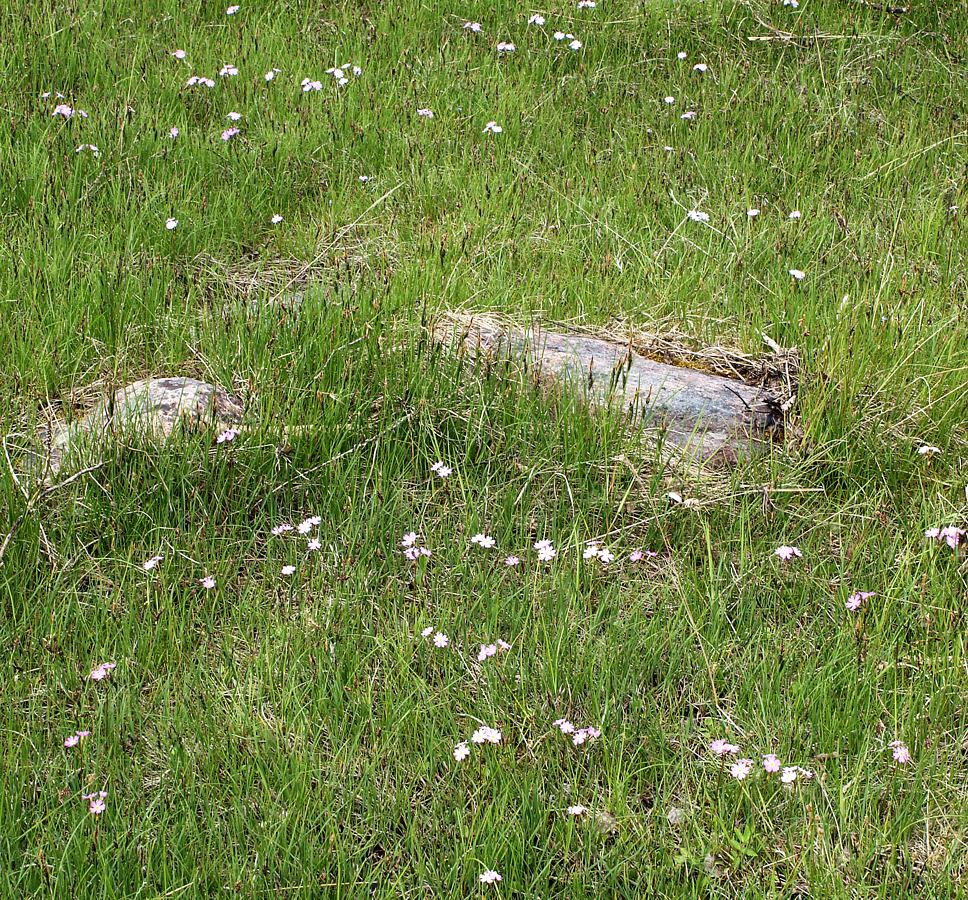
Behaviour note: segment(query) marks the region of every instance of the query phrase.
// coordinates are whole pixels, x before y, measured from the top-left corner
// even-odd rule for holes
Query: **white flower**
[[[282,567],[281,571],[282,575],[287,576],[294,574],[296,570],[296,566],[290,564]]]
[[[417,111],[417,116],[429,119],[434,119],[434,114],[432,110],[428,108],[418,108]]]
[[[95,158],[99,158],[101,154],[99,149],[96,145],[90,144],[81,144],[76,149],[75,153],[80,153],[86,150],[90,152]]]
[[[439,631],[434,634],[434,645],[439,648],[446,648],[450,642],[449,637],[445,634]]]
[[[179,128],[177,126],[173,126],[169,131],[169,136],[172,140],[179,136],[180,132]]]
[[[421,631],[421,636],[425,638],[429,637],[434,631],[433,626],[428,626]]]
[[[271,217],[271,224],[278,224],[284,221],[283,216],[276,214]]]
[[[238,121],[242,119],[242,114],[236,111],[232,111],[227,114],[226,118],[232,121]]]
[[[754,218],[760,214],[760,210],[756,208],[749,208],[747,211],[747,216],[750,218]]]
[[[277,74],[282,71],[278,69],[274,68],[266,72],[263,79],[267,82],[270,82],[274,80]]]
[[[214,577],[209,575],[201,579],[199,583],[207,590],[213,590],[216,586],[216,581]]]
[[[229,16],[235,15],[239,11],[240,7],[239,5],[230,5],[226,10],[226,15]]]
[[[940,448],[935,446],[928,445],[924,445],[919,447],[917,451],[918,454],[924,456],[939,454],[942,452]]]
[[[179,223],[177,219],[173,218],[167,218],[165,225],[165,229],[171,231],[178,227]]]
[[[797,281],[802,281],[805,277],[805,272],[801,270],[795,269],[790,269],[789,274]]]
[[[219,77],[234,77],[238,75],[238,69],[233,65],[229,64],[225,64],[219,71]]]
[[[597,5],[596,0],[579,0],[577,7],[579,9],[591,9],[596,8]]]
[[[561,41],[570,36],[565,33],[560,31],[555,31],[553,36],[556,41]]]
[[[800,219],[802,214],[799,210],[794,210],[789,213],[788,218],[792,220]]]
[[[675,99],[673,96],[669,95],[664,97],[664,102],[668,105],[674,104],[675,103]]]
[[[693,66],[693,70],[701,73],[705,73],[708,69],[708,65],[704,63],[699,63]]]
[[[685,51],[681,51],[677,53],[677,59],[680,60],[684,60],[687,58],[687,54]]]
[[[503,132],[503,127],[494,122],[495,121],[490,121],[484,126],[483,133],[489,133],[498,134]]]
[[[567,811],[568,815],[575,816],[579,816],[587,812],[587,808],[580,804],[578,805],[568,806]]]
[[[569,46],[573,51],[579,51],[582,47],[582,42],[576,39],[570,41]]]
[[[502,736],[500,730],[487,726],[483,726],[472,733],[471,741],[476,744],[482,744],[486,742],[494,744],[500,743]]]
[[[502,876],[496,870],[487,870],[479,876],[479,881],[484,884],[493,884],[503,881]]]
[[[528,24],[540,27],[544,26],[546,21],[544,16],[540,14],[533,14],[528,20]]]
[[[480,33],[482,29],[482,25],[478,22],[468,21],[463,24],[463,30],[470,31],[474,33]]]
[[[508,42],[502,41],[497,44],[496,48],[499,53],[511,53],[516,50],[516,46],[512,42]]]
[[[683,120],[691,120],[695,118],[697,114],[695,111],[687,111],[679,117]]]
[[[301,82],[302,92],[322,91],[322,85],[321,81],[316,81],[306,78]]]
[[[163,555],[156,555],[143,562],[143,569],[146,571],[150,571],[156,568],[164,558]]]
[[[472,544],[476,544],[485,549],[489,549],[494,547],[497,541],[491,536],[482,533],[478,533],[471,537],[470,541]]]
[[[687,218],[694,222],[707,223],[710,221],[710,217],[708,213],[694,209],[687,212]]]
[[[794,9],[798,8],[799,4],[799,0],[783,0],[783,6],[788,7]]]
[[[467,758],[470,754],[470,749],[468,743],[465,741],[457,744],[454,749],[453,752],[454,759],[459,762]]]

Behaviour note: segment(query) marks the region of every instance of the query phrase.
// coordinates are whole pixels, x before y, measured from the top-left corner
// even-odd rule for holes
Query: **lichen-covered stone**
[[[243,412],[241,403],[221,387],[190,378],[173,377],[149,379],[133,383],[99,402],[87,415],[75,422],[57,429],[50,442],[48,469],[51,474],[56,473],[75,450],[94,449],[110,437],[124,433],[141,435],[159,441],[165,441],[177,427],[212,427],[218,430],[240,427]]]

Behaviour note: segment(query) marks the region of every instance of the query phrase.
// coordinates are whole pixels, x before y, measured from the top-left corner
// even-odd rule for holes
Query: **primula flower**
[[[887,744],[892,750],[893,759],[899,764],[904,765],[910,762],[912,757],[908,748],[903,742],[895,740]]]
[[[238,435],[238,431],[234,429],[226,429],[217,436],[216,441],[217,444],[221,444],[234,441]]]
[[[496,46],[498,53],[512,53],[516,51],[516,46],[511,42],[501,41]]]
[[[918,448],[917,453],[923,456],[932,456],[936,454],[940,454],[942,452],[940,448],[932,445],[923,445]]]
[[[445,634],[439,631],[435,633],[433,641],[435,646],[438,648],[446,648],[450,642],[449,637]]]
[[[800,549],[796,547],[783,545],[779,547],[774,551],[774,555],[778,557],[782,561],[786,562],[791,560],[794,558],[802,558],[803,555]]]
[[[238,75],[238,71],[237,67],[231,64],[225,64],[219,71],[219,77],[234,77]]]
[[[240,133],[239,129],[235,127],[230,127],[222,132],[221,139],[223,142],[227,142]]]
[[[274,536],[280,536],[283,534],[293,530],[293,526],[288,523],[282,523],[275,526],[271,529],[271,534]]]
[[[568,719],[560,718],[554,721],[553,725],[558,728],[562,734],[569,734],[575,732],[575,727]]]
[[[69,736],[64,740],[63,745],[66,748],[71,748],[77,745],[80,741],[80,737],[76,733]]]
[[[172,51],[170,55],[178,60],[184,60],[187,55],[185,50],[181,49],[177,49]]]
[[[875,592],[861,591],[857,591],[849,595],[845,602],[846,608],[851,611],[855,611],[859,609],[862,603],[875,596]]]
[[[645,558],[654,558],[658,557],[658,553],[650,550],[635,550],[630,554],[629,559],[631,562],[636,563],[641,561]]]
[[[760,210],[756,208],[749,208],[747,211],[747,216],[750,218],[754,218],[760,214]]]
[[[693,66],[693,70],[701,73],[705,73],[708,69],[708,65],[704,63],[698,63]]]
[[[308,79],[304,79],[301,83],[302,92],[321,91],[322,89],[322,81],[315,81]]]
[[[788,219],[792,220],[796,220],[801,218],[802,214],[799,210],[793,210],[788,214]]]
[[[463,30],[468,31],[475,33],[480,33],[482,29],[481,23],[477,22],[468,21],[463,24]]]
[[[213,590],[216,586],[216,580],[213,576],[209,575],[202,578],[199,583],[207,590]]]
[[[171,231],[177,228],[179,224],[178,220],[174,218],[168,218],[165,223],[166,230]]]
[[[321,541],[316,538],[312,538],[307,543],[307,551],[317,551],[321,549]]]
[[[679,51],[677,54],[677,59],[680,60],[685,60],[687,57],[687,53],[684,51]]]
[[[418,108],[417,111],[417,115],[424,118],[429,119],[434,119],[434,114],[432,110],[428,108]]]
[[[694,209],[687,212],[687,218],[694,222],[707,223],[710,221],[710,217],[708,213]]]
[[[263,79],[267,82],[270,82],[274,80],[277,74],[281,73],[281,69],[273,68],[266,72]]]
[[[447,466],[443,462],[438,460],[431,467],[431,471],[439,477],[446,480],[452,473],[452,468]],[[365,176],[361,176],[361,180],[370,180]]]
[[[453,751],[453,756],[456,761],[460,762],[467,758],[470,754],[470,748],[468,743],[465,741],[457,744]]]
[[[240,5],[230,5],[226,10],[226,15],[229,16],[235,15],[240,9]]]
[[[144,571],[150,571],[156,568],[164,558],[164,556],[160,554],[147,559],[143,564]]]
[[[476,744],[490,743],[495,744],[499,744],[502,738],[501,732],[498,729],[487,726],[483,726],[472,733],[471,741]]]
[[[89,810],[92,815],[99,815],[105,811],[105,804],[104,799],[107,795],[107,791],[98,791],[100,792],[82,795],[82,799],[89,800]]]
[[[288,564],[283,566],[281,570],[281,574],[285,576],[290,576],[295,573],[296,569],[295,565]]]
[[[714,739],[710,745],[710,751],[715,755],[721,757],[728,755],[734,755],[738,753],[740,749],[737,745],[728,742],[724,739]]]
[[[499,125],[493,121],[488,121],[484,127],[483,133],[489,133],[498,134],[503,132],[503,127]]]
[[[730,773],[733,778],[737,780],[744,780],[750,773],[753,767],[754,761],[750,759],[739,759],[730,766]]]
[[[480,883],[487,884],[495,884],[501,882],[503,879],[500,873],[494,870],[485,870],[479,877]]]
[[[76,115],[82,118],[86,118],[88,117],[86,112],[82,110],[77,110],[66,104],[58,104],[54,109],[51,115],[53,117],[61,117],[65,119],[71,119]]]
[[[781,763],[778,757],[774,754],[770,753],[763,756],[762,761],[764,770],[769,774],[774,774],[780,771],[781,767]]]
[[[434,626],[428,626],[421,631],[421,636],[425,638],[429,637],[434,631]]]
[[[805,277],[805,272],[801,270],[795,269],[790,269],[789,274],[797,281],[802,281]]]
[[[242,114],[236,111],[231,111],[227,114],[226,118],[232,121],[238,121],[242,119]]]
[[[553,36],[556,41],[562,41],[573,36],[560,31],[555,31]]]
[[[571,50],[576,51],[580,50],[583,45],[581,41],[577,39],[574,39],[569,42],[569,46]]]
[[[99,158],[101,154],[99,148],[93,144],[81,144],[76,149],[75,153],[80,153],[88,150],[95,158]]]
[[[414,546],[417,540],[418,536],[416,532],[410,531],[403,536],[400,541],[400,546],[406,548]]]
[[[488,645],[481,645],[478,657],[478,661],[484,661],[487,659],[496,655],[498,649],[496,644],[490,644]]]
[[[520,564],[520,559],[516,556],[510,555],[505,558],[504,563],[506,567],[515,567]]]
[[[675,97],[670,95],[664,97],[664,104],[671,105],[675,103]]]
[[[680,119],[689,121],[695,119],[697,115],[696,111],[689,110],[680,115]]]
[[[546,21],[544,16],[540,14],[533,14],[528,20],[528,24],[540,27],[544,26]]]
[[[496,541],[492,536],[481,533],[479,533],[472,536],[469,543],[476,544],[485,549],[489,549],[495,547]]]
[[[169,131],[169,136],[172,140],[179,136],[180,132],[179,128],[177,126],[173,126]]]
[[[591,9],[596,8],[597,5],[596,0],[580,0],[577,4],[577,9]]]
[[[93,669],[88,676],[90,680],[97,681],[104,680],[112,670],[116,668],[116,664],[112,662],[106,662],[100,664]]]
[[[578,804],[567,807],[567,815],[575,816],[579,816],[587,812],[587,808],[585,806]]]

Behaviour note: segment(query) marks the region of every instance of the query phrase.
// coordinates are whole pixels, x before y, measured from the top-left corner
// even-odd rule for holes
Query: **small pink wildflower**
[[[281,523],[271,528],[271,534],[274,536],[280,536],[285,533],[293,530],[293,526],[288,523]]]
[[[429,637],[435,630],[433,626],[428,626],[421,631],[421,636],[425,638]]]
[[[585,806],[578,804],[567,807],[567,811],[568,815],[573,816],[578,816],[582,815],[587,812],[587,808]]]
[[[238,435],[238,431],[234,429],[227,429],[219,434],[216,439],[216,444],[221,444],[233,441]]]
[[[240,5],[232,5],[226,8],[226,15],[229,16],[235,15],[240,9]]]
[[[500,873],[494,870],[488,870],[484,871],[479,877],[480,884],[495,884],[501,882],[503,879]]]
[[[111,671],[116,668],[116,664],[112,662],[106,662],[100,664],[93,669],[88,676],[90,680],[96,681],[100,681],[106,678]]]
[[[563,718],[559,718],[552,724],[560,730],[562,734],[569,734],[575,732],[575,726],[568,720]]]
[[[784,545],[779,547],[774,551],[774,555],[784,562],[789,561],[795,558],[802,558],[803,555],[801,550],[797,547]]]
[[[321,549],[321,541],[316,538],[312,538],[307,543],[307,551],[317,551]]]
[[[177,49],[171,52],[171,56],[178,60],[184,60],[187,55],[185,50],[181,49]]]
[[[752,769],[754,761],[750,759],[737,759],[730,767],[730,773],[733,778],[737,780],[743,780],[748,777]]]
[[[781,767],[780,759],[774,754],[770,753],[763,756],[762,761],[764,770],[769,774],[774,774],[780,771]]]
[[[517,567],[520,563],[520,559],[516,556],[510,555],[505,558],[504,563],[506,567]]]
[[[212,575],[207,575],[201,579],[199,583],[207,590],[213,590],[216,586],[216,579]]]
[[[901,765],[905,765],[911,761],[911,754],[907,746],[902,741],[891,741],[888,745],[892,750],[893,759]]]
[[[236,127],[231,127],[224,130],[221,134],[221,139],[223,142],[227,142],[240,133],[240,129]]]
[[[449,645],[450,641],[449,637],[445,634],[439,631],[435,633],[433,641],[435,646],[438,648],[445,648]]]
[[[917,453],[923,456],[933,456],[942,452],[939,447],[930,445],[923,445],[918,448]]]
[[[283,566],[280,573],[284,576],[290,576],[295,573],[296,569],[295,565],[288,564]]]
[[[283,217],[279,214],[275,214],[271,217],[270,222],[274,225],[279,224],[284,221]]]
[[[440,478],[445,479],[449,477],[452,473],[452,468],[447,466],[446,464],[441,461],[436,461],[431,467],[431,471]]]
[[[145,572],[150,571],[158,567],[159,564],[164,560],[164,556],[160,554],[150,558],[143,563],[143,568]]]
[[[875,596],[875,592],[861,591],[857,591],[849,595],[845,602],[846,609],[850,611],[855,611],[859,609],[862,603],[870,599]]]
[[[484,661],[487,659],[496,655],[498,649],[496,644],[489,644],[487,645],[481,645],[478,655],[478,661]]]
[[[418,537],[417,532],[411,531],[405,534],[404,534],[400,541],[400,547],[407,548],[414,546]]]
[[[498,729],[487,726],[483,726],[472,733],[471,741],[476,744],[490,743],[495,745],[500,743],[502,739],[502,734]]]
[[[470,748],[468,742],[464,741],[456,745],[453,751],[453,756],[456,761],[460,762],[467,758],[470,754]]]
[[[225,64],[219,71],[219,77],[234,77],[238,75],[238,71],[237,67],[231,64]]]
[[[466,31],[470,31],[474,33],[479,33],[482,31],[482,27],[481,23],[473,21],[467,21],[463,23],[462,29]]]
[[[169,131],[169,137],[173,140],[179,136],[180,132],[179,128],[177,126],[173,126]]]
[[[321,517],[317,516],[311,516],[301,522],[297,525],[297,530],[299,534],[303,535],[307,534],[315,527],[321,523]]]
[[[497,541],[491,536],[483,533],[479,533],[472,536],[469,543],[475,544],[485,549],[490,549],[494,547]]]
[[[99,815],[104,812],[106,807],[104,800],[107,796],[107,792],[103,790],[95,793],[87,794],[82,795],[82,799],[89,801],[89,810],[92,815]]]
[[[714,739],[710,745],[710,751],[717,756],[722,757],[728,754],[733,755],[737,754],[740,749],[737,745],[728,742],[724,739]]]
[[[69,736],[64,740],[63,745],[66,748],[71,748],[75,746],[79,743],[80,739],[76,733]]]

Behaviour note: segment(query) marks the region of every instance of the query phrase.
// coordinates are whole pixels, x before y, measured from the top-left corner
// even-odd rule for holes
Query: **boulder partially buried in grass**
[[[178,427],[209,427],[222,431],[238,428],[242,421],[243,408],[240,401],[221,387],[187,377],[147,379],[133,383],[98,402],[86,415],[73,423],[55,428],[52,433],[45,467],[49,476],[57,473],[69,458],[94,453],[108,439],[126,434],[142,436],[160,442],[166,441]]]
[[[536,326],[521,326],[489,316],[447,315],[433,328],[436,339],[479,360],[504,357],[530,369],[541,381],[562,383],[582,392],[592,404],[619,404],[627,413],[644,418],[647,428],[676,458],[691,458],[710,465],[729,466],[748,453],[783,438],[785,412],[795,393],[796,354],[777,354],[783,363],[772,368],[755,362],[751,357],[712,347],[707,354],[657,335],[632,337],[624,341]]]

